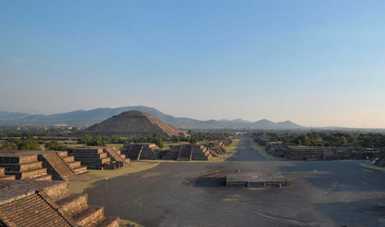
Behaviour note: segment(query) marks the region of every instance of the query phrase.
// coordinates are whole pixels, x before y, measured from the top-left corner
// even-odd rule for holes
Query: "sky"
[[[168,114],[205,119],[228,119],[241,118],[249,120],[269,119],[275,121],[291,120],[306,126],[336,126],[385,129],[385,1],[363,0],[270,0],[260,1],[196,0],[192,1],[176,0],[151,1],[145,0],[125,0],[103,1],[93,0],[71,1],[46,0],[30,1],[0,1],[0,110],[33,113],[55,113],[83,109],[137,105],[152,106]]]

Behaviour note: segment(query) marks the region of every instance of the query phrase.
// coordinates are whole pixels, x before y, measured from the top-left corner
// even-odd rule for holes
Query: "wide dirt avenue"
[[[91,204],[105,206],[108,215],[117,216],[126,219],[133,220],[145,226],[227,226],[231,227],[240,226],[265,226],[269,227],[292,226],[332,226],[367,227],[385,226],[385,172],[369,168],[367,161],[315,161],[299,162],[274,160],[266,155],[262,149],[258,147],[251,138],[245,135],[241,137],[240,143],[235,154],[225,162],[163,162],[149,170],[118,177],[98,182],[95,187],[88,189]],[[283,175],[289,179],[290,186],[282,188],[258,189],[217,187],[199,187],[193,183],[192,179],[215,170],[225,170],[247,172],[253,172],[260,174]]]

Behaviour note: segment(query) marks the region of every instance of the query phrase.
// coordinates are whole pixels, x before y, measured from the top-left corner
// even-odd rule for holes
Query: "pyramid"
[[[100,123],[91,126],[84,131],[88,133],[108,136],[113,135],[136,137],[152,136],[155,135],[163,137],[179,136],[184,135],[183,131],[179,130],[172,126],[163,122],[159,119],[147,113],[142,112],[138,111],[128,111],[112,117]]]

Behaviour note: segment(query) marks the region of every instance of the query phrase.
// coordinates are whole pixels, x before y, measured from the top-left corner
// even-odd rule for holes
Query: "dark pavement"
[[[237,153],[228,161],[221,163],[162,163],[156,168],[143,172],[120,177],[99,183],[93,188],[89,190],[91,204],[105,206],[108,214],[136,221],[146,226],[265,226],[269,227],[294,226],[340,226],[359,227],[366,226],[370,227],[385,226],[384,216],[385,212],[385,173],[366,169],[362,166],[363,162],[355,161],[306,162],[272,161],[265,160],[266,155],[256,149],[256,145],[250,137],[242,137]],[[222,169],[249,171],[264,173],[282,174],[288,177],[292,183],[289,187],[280,189],[252,190],[244,188],[230,188],[198,187],[191,183],[192,179],[213,170]]]

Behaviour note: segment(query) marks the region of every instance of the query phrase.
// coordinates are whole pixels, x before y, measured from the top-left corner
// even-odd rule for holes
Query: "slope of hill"
[[[183,131],[177,129],[170,125],[163,122],[158,118],[155,117],[148,113],[144,113],[139,111],[127,111],[120,114],[107,119],[100,123],[95,124],[84,130],[84,132],[101,135],[114,135],[137,136],[152,136],[154,135],[166,137],[184,135]]]
[[[246,121],[241,119],[229,120],[210,120],[204,121],[183,117],[176,117],[165,114],[154,108],[143,106],[127,106],[129,107],[109,108],[100,108],[88,110],[82,110],[64,113],[45,115],[26,114],[22,113],[0,112],[0,125],[46,125],[65,124],[80,127],[86,127],[100,122],[106,119],[119,114],[123,112],[135,110],[138,111],[148,113],[166,123],[173,125],[178,128],[193,129],[274,129],[294,129],[303,128],[303,127],[289,121],[277,123],[267,120],[261,120],[256,122]]]

